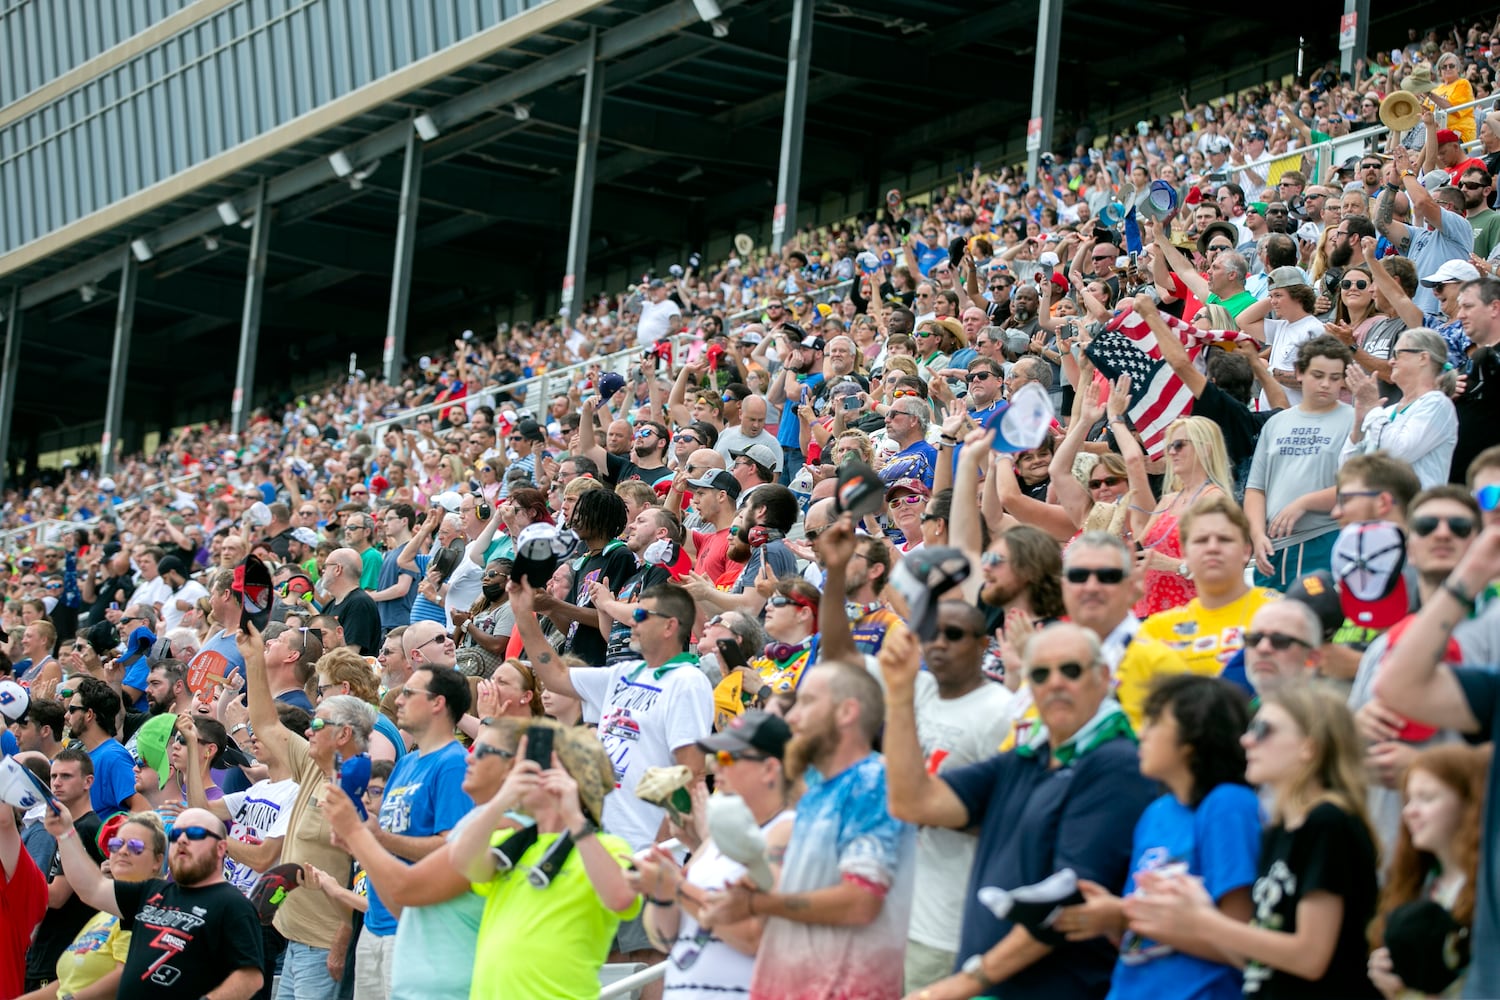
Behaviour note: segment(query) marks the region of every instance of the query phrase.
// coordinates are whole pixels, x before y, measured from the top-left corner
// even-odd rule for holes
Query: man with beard
[[[154,716],[167,712],[174,714],[188,713],[192,711],[194,697],[186,682],[188,668],[187,664],[168,658],[153,665],[148,676],[146,692],[150,714]]]
[[[592,396],[583,401],[579,452],[594,461],[605,474],[607,483],[614,484],[631,480],[639,480],[654,486],[659,480],[671,478],[672,473],[665,461],[670,443],[670,434],[666,426],[654,420],[640,421],[634,432],[634,445],[629,457],[614,454],[599,446],[596,439],[594,415],[596,400]]]
[[[1059,544],[1044,532],[1031,526],[1019,525],[1008,529],[995,539],[981,559],[982,575],[975,584],[977,595],[988,613],[987,630],[991,631],[1017,616],[1029,622],[1045,622],[1060,618],[1064,613],[1059,582],[1061,575],[1061,550]],[[958,535],[959,512],[965,505],[954,505],[955,525],[950,528],[950,535]]]
[[[1140,775],[1133,731],[1118,703],[1110,695],[1110,678],[1097,635],[1081,626],[1063,622],[1043,628],[1025,644],[1021,665],[1044,724],[1014,751],[936,774],[924,767],[916,695],[920,661],[910,635],[889,638],[880,658],[890,712],[884,745],[889,773],[888,804],[892,814],[922,827],[979,831],[976,867],[966,884],[1013,890],[1042,881],[1065,868],[1120,895],[1130,866],[1130,831],[1157,791],[1154,783]],[[969,889],[965,900],[954,975],[933,986],[941,996],[1100,996],[1106,991],[1118,948],[1101,938],[1080,942],[1038,938],[1021,923],[996,917]]]
[[[627,524],[625,503],[612,490],[594,489],[580,495],[569,523],[580,539],[581,560],[576,566],[567,602],[558,601],[545,591],[536,594],[536,609],[569,635],[566,650],[591,665],[603,665],[608,645],[599,627],[598,611],[591,603],[592,583],[601,583],[612,592],[636,573],[636,561],[623,541],[617,540]]]
[[[1489,171],[1476,165],[1464,170],[1457,185],[1462,192],[1465,206],[1465,216],[1473,229],[1474,240],[1473,253],[1478,257],[1487,258],[1500,241],[1500,214],[1492,210],[1489,204],[1494,191],[1493,178]]]
[[[786,487],[775,484],[765,484],[756,489],[754,497],[745,503],[733,523],[726,553],[729,564],[742,564],[744,568],[726,590],[717,589],[716,581],[691,573],[683,583],[697,600],[713,611],[738,610],[757,615],[766,600],[757,592],[756,584],[762,576],[771,581],[797,577],[796,557],[783,539],[797,522],[798,505],[795,495]]]
[[[800,445],[800,422],[794,417],[798,404],[811,402],[823,384],[823,354],[826,342],[820,337],[807,334],[795,323],[787,323],[782,327],[780,343],[784,367],[778,375],[772,378],[767,395],[769,406],[782,408],[783,417],[778,426],[777,438],[782,451],[779,483],[789,484],[805,462]]]
[[[801,798],[776,892],[752,890],[743,882],[709,894],[699,921],[706,927],[721,927],[756,916],[766,919],[749,991],[752,997],[860,996],[876,1000],[895,1000],[903,995],[903,959],[915,880],[913,827],[893,818],[886,805],[886,761],[872,749],[885,721],[881,686],[862,664],[826,660],[806,674],[787,721],[794,735],[787,747],[786,770],[789,779],[805,778],[807,789]],[[921,769],[920,752],[915,752],[915,767]]]
[[[673,576],[669,567],[660,560],[668,556],[668,546],[675,546],[679,562],[686,559],[681,554],[683,530],[676,516],[662,508],[649,506],[639,512],[628,527],[625,542],[638,564],[637,571],[618,586],[618,593],[598,580],[589,585],[589,601],[599,612],[599,628],[608,635],[605,662],[606,667],[623,659],[639,659],[638,654],[631,647],[633,609],[641,594],[657,585],[669,582]]]
[[[1326,245],[1329,266],[1320,280],[1315,307],[1319,319],[1325,323],[1334,319],[1337,313],[1341,289],[1340,283],[1347,269],[1354,266],[1371,264],[1364,256],[1362,242],[1365,237],[1375,238],[1374,224],[1364,215],[1341,218],[1329,235]]]
[[[128,708],[138,711],[147,708],[145,686],[150,667],[149,656],[151,648],[158,636],[165,633],[158,631],[159,617],[154,607],[148,604],[132,603],[115,623],[126,652],[120,658],[119,665],[125,668],[120,693]]]
[[[408,862],[415,862],[446,846],[446,835],[474,805],[462,789],[466,768],[466,751],[454,738],[454,729],[472,701],[467,680],[455,670],[424,667],[413,671],[397,700],[398,726],[416,739],[417,749],[401,757],[388,777],[374,837],[383,849]],[[398,917],[381,898],[376,886],[368,886],[369,907],[356,948],[355,996],[380,999],[389,995]]]
[[[63,867],[78,896],[92,908],[119,916],[122,928],[133,931],[117,994],[121,998],[214,996],[215,1000],[249,1000],[263,985],[261,931],[254,905],[223,878],[227,846],[224,823],[207,810],[189,808],[178,815],[173,827],[169,859],[170,879],[152,879],[142,882],[113,881],[101,875],[72,826],[72,816],[65,807],[45,819],[47,829],[57,837]]]

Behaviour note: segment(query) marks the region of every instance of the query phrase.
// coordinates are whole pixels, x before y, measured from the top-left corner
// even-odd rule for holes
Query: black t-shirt
[[[110,607],[111,603],[118,603],[120,610],[124,610],[135,588],[133,578],[128,574],[117,577],[106,578],[98,583],[96,600],[88,607],[89,623],[95,623],[105,620],[105,613]]]
[[[334,602],[325,609],[325,613],[335,616],[344,632],[344,640],[347,645],[358,646],[362,654],[373,655],[378,649],[382,633],[377,604],[363,589],[356,589],[348,594],[342,601]]]
[[[670,581],[670,574],[665,568],[655,565],[643,565],[616,593],[616,599],[626,603],[633,603],[639,600],[641,594],[655,586]],[[631,650],[630,641],[632,633],[630,621],[615,621],[612,625],[607,644],[605,665],[624,659],[640,659],[640,654]]]
[[[1349,1000],[1380,997],[1367,975],[1368,946],[1364,932],[1374,913],[1377,895],[1376,852],[1370,833],[1362,821],[1328,802],[1315,807],[1296,831],[1277,825],[1264,832],[1257,879],[1251,892],[1255,908],[1252,925],[1291,934],[1297,930],[1297,909],[1300,902],[1314,892],[1327,892],[1343,899],[1343,915],[1333,955],[1322,979],[1313,982],[1251,961],[1244,970],[1244,996],[1272,1000],[1322,1000],[1335,997]]]
[[[1474,353],[1469,373],[1467,389],[1455,402],[1459,425],[1456,445],[1451,462],[1450,481],[1460,485],[1465,483],[1468,466],[1480,452],[1496,441],[1496,426],[1500,424],[1500,356],[1493,347],[1484,347]]]
[[[607,453],[607,469],[606,474],[610,482],[617,485],[626,481],[639,480],[653,486],[658,482],[672,477],[672,471],[665,465],[651,468],[642,468],[625,457]]]
[[[597,580],[603,582],[613,591],[625,584],[637,571],[636,558],[623,543],[611,542],[600,555],[585,556],[581,564],[575,560],[574,580],[567,602],[578,607],[593,609],[588,593],[587,583]],[[601,666],[605,663],[606,640],[594,624],[576,623],[569,627],[569,637],[563,650],[579,657],[592,666]],[[589,622],[597,622],[597,616],[590,614]]]
[[[95,915],[96,911],[80,899],[75,892],[61,907],[48,909],[37,929],[34,940],[27,954],[26,975],[28,979],[55,980],[58,959],[88,921]],[[97,843],[102,821],[96,813],[90,811],[75,819],[74,828],[94,862],[102,865],[104,858]],[[60,849],[54,855],[51,865],[45,874],[49,882],[63,873]]]
[[[122,1000],[197,999],[220,985],[229,975],[240,969],[262,967],[262,931],[253,904],[228,882],[190,888],[160,878],[143,882],[114,884],[115,898],[121,914],[121,926],[133,932],[117,995]]]

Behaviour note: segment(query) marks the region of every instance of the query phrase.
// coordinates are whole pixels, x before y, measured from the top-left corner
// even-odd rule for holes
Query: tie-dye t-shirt
[[[855,927],[805,924],[772,917],[766,923],[751,985],[751,1000],[895,1000],[903,995],[903,970],[907,930],[914,888],[915,828],[891,817],[887,809],[885,765],[880,755],[874,754],[826,781],[813,769],[806,774],[807,791],[797,804],[797,816],[783,866],[779,893],[807,893],[849,880],[884,897],[880,915],[870,925]]]

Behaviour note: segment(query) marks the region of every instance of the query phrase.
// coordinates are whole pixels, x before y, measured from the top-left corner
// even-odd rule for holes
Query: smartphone
[[[527,729],[527,758],[536,762],[543,770],[552,768],[554,731],[551,727],[534,726]]]
[[[1137,269],[1138,256],[1137,252],[1130,252],[1128,255],[1128,268],[1133,271]]]
[[[718,650],[720,663],[725,673],[734,669],[749,666],[737,642],[730,639],[719,639],[716,644]]]
[[[848,394],[843,397],[842,409],[845,411],[856,410],[860,408],[861,402],[858,396],[853,394]]]

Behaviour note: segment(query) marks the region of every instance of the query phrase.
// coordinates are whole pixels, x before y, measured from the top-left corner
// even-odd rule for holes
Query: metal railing
[[[66,530],[91,527],[103,520],[102,516],[97,515],[85,520],[68,520],[49,518],[33,523],[0,531],[0,552],[12,553],[47,543]],[[173,489],[200,477],[200,472],[196,470],[153,485],[137,495],[112,506],[111,517],[116,518],[121,514],[145,502],[151,494],[164,489]]]
[[[636,995],[639,990],[653,982],[663,978],[667,969],[667,961],[663,960],[637,972],[613,982],[601,988],[599,996],[600,1000],[615,1000]]]

